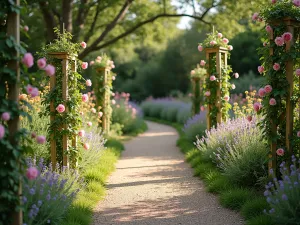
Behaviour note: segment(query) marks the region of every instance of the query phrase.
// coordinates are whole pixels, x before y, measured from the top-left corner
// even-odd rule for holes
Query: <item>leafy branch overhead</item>
[[[37,2],[32,0],[28,2],[28,6],[36,9],[33,15],[44,19],[46,33],[46,38],[49,42],[56,38],[53,28],[58,26],[62,30],[63,23],[66,30],[73,34],[73,41],[77,42],[81,40],[88,42],[88,47],[79,54],[79,58],[82,59],[90,53],[108,46],[133,33],[145,25],[152,23],[161,18],[180,17],[189,17],[206,24],[211,24],[204,19],[212,9],[218,6],[217,1],[213,0],[207,1],[207,4],[202,4],[199,11],[194,10],[196,3],[193,1],[192,5],[194,9],[192,15],[184,12],[177,13],[176,7],[172,5],[170,0],[159,1],[158,3],[144,0],[140,1],[130,0],[104,0],[100,1],[84,0],[75,1],[73,0],[51,1],[41,0]],[[186,3],[178,1],[180,5],[178,8],[183,7]]]

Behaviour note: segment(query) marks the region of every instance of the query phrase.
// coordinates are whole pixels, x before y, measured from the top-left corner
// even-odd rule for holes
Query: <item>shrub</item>
[[[251,200],[254,194],[250,191],[246,189],[236,188],[235,189],[231,189],[223,192],[220,194],[220,201],[223,206],[232,209],[237,210],[241,208],[247,201]]]
[[[186,136],[189,141],[193,142],[197,140],[197,136],[201,137],[205,134],[206,126],[206,121],[205,123],[206,117],[206,113],[204,112],[202,112],[188,119],[184,125],[183,131],[184,131]]]
[[[275,182],[271,182],[266,186],[266,190],[264,193],[269,204],[271,209],[266,213],[269,215],[279,224],[294,225],[300,224],[300,169],[299,171],[300,160],[297,162],[296,156],[292,156],[292,163],[289,168],[283,161],[280,166],[280,171],[282,180],[277,180],[274,173],[273,180]],[[270,171],[271,174],[274,171]]]
[[[241,210],[241,214],[242,214],[244,218],[248,220],[249,219],[262,215],[265,208],[266,209],[268,207],[268,203],[266,201],[263,197],[258,197],[260,198],[255,198],[249,201],[244,204]]]
[[[269,216],[265,215],[259,215],[261,216],[257,216],[251,219],[246,222],[246,225],[275,225],[274,222]]]
[[[217,177],[216,177],[208,184],[207,189],[209,192],[216,193],[220,193],[225,190],[232,189],[233,187],[232,183],[228,180],[229,179],[221,175]]]
[[[237,184],[252,186],[258,182],[259,178],[266,175],[266,171],[265,167],[267,162],[267,158],[268,150],[264,141],[263,140],[263,135],[260,129],[256,125],[255,119],[249,122],[244,118],[238,118],[219,125],[218,128],[214,128],[206,132],[206,137],[197,140],[197,148],[202,151],[204,159],[211,159],[231,181]]]

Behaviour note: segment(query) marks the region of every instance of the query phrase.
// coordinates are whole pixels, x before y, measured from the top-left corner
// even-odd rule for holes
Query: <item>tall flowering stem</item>
[[[199,50],[204,49],[206,56],[206,64],[207,74],[204,91],[205,98],[205,102],[207,107],[207,128],[210,129],[223,121],[226,121],[228,117],[228,112],[231,106],[229,103],[230,96],[229,91],[232,86],[229,82],[230,78],[231,68],[227,63],[227,59],[230,55],[229,51],[230,51],[234,48],[230,45],[228,45],[229,41],[227,38],[223,38],[222,34],[216,31],[211,32],[201,45],[200,43],[198,47]]]
[[[300,142],[297,132],[300,128],[299,111],[299,100],[300,94],[299,83],[300,81],[296,71],[300,66],[300,42],[299,38],[300,32],[300,12],[299,5],[295,4],[291,1],[283,0],[272,4],[270,3],[264,6],[258,16],[261,20],[266,22],[263,38],[266,44],[258,50],[261,56],[262,65],[258,67],[259,73],[266,77],[266,83],[263,88],[265,92],[262,104],[264,106],[259,111],[263,116],[263,120],[261,126],[265,133],[270,143],[270,155],[269,168],[275,171],[277,162],[285,159],[289,159],[293,152],[299,154]],[[282,156],[277,156],[276,149],[283,149],[286,153]]]

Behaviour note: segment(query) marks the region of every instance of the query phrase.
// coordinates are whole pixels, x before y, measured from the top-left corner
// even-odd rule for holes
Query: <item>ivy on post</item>
[[[102,116],[100,120],[99,118],[99,125],[105,133],[109,133],[110,129],[112,111],[111,104],[111,100],[110,100],[112,93],[112,75],[111,71],[115,66],[114,67],[114,62],[109,59],[106,55],[101,56],[103,57],[99,56],[94,60],[96,61],[91,61],[91,65],[95,68],[95,71],[92,76],[94,87],[94,91],[96,98],[96,106],[97,110],[102,110]]]
[[[201,66],[204,67],[206,63],[204,60],[201,60],[200,64],[198,64],[196,68],[192,70],[191,71],[190,76],[192,84],[193,89],[193,93],[192,102],[193,103],[192,108],[192,115],[195,115],[200,113],[201,102],[203,99],[202,90],[204,82],[204,79],[207,72],[205,68],[201,68]]]
[[[300,88],[299,83],[300,69],[300,42],[299,38],[300,34],[300,14],[299,5],[290,1],[285,0],[272,4],[267,4],[262,8],[261,12],[253,15],[252,19],[259,22],[266,21],[264,36],[264,44],[259,50],[259,54],[261,55],[262,65],[258,67],[258,71],[266,77],[266,82],[265,87],[260,89],[263,96],[263,106],[256,110],[263,115],[261,126],[265,133],[270,145],[269,164],[268,164],[270,176],[277,170],[277,166],[283,161],[289,160],[292,155],[298,155],[300,146],[300,125],[299,110]]]
[[[227,38],[223,38],[223,35],[213,30],[213,32],[209,34],[206,40],[198,46],[198,50],[201,51],[205,50],[207,74],[204,87],[204,92],[205,100],[207,111],[207,128],[208,130],[220,123],[227,120],[228,116],[228,111],[231,106],[228,102],[230,98],[229,91],[232,86],[229,82],[230,78],[229,74],[232,72],[231,67],[227,64],[227,60],[229,53],[233,48],[231,45],[228,45],[229,40]]]

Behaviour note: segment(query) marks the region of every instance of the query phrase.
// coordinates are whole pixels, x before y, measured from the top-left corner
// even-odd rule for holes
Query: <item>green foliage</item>
[[[296,21],[300,21],[300,17],[299,6],[294,5],[292,1],[288,0],[284,0],[276,2],[276,4],[265,4],[261,10],[259,14],[261,18],[265,19],[264,20],[270,22],[268,21],[277,20],[275,19],[281,20],[282,18],[289,17],[296,20]]]
[[[231,209],[238,210],[248,201],[252,199],[253,199],[253,195],[254,193],[246,189],[239,188],[235,188],[222,192],[220,195],[220,204],[224,206]]]
[[[191,125],[187,128],[184,130],[186,135],[186,138],[193,143],[194,142],[197,140],[196,136],[200,137],[204,136],[207,126],[205,122],[201,121]]]
[[[269,216],[265,215],[259,215],[261,216],[257,216],[251,219],[246,222],[246,225],[272,225],[276,224]]]
[[[212,181],[207,184],[207,189],[209,192],[216,193],[220,194],[221,193],[226,190],[234,188],[233,187],[232,181],[231,183],[227,178],[222,175],[218,175],[220,176],[215,177]]]
[[[246,202],[241,209],[241,214],[242,214],[244,218],[248,220],[256,217],[259,216],[263,215],[263,211],[268,208],[268,204],[265,199],[266,198],[261,197],[260,198],[256,198]]]

